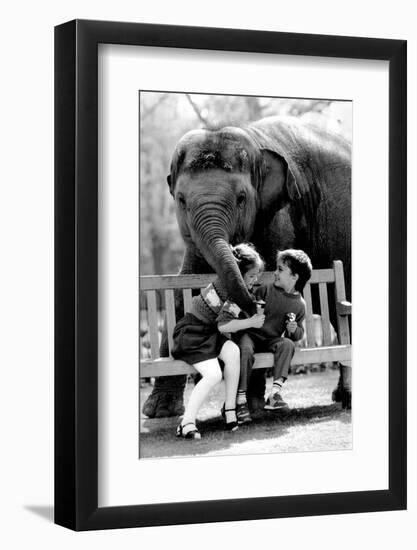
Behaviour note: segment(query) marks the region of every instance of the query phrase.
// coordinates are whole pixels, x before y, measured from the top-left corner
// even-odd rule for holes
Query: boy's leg
[[[240,350],[240,374],[238,390],[239,392],[243,392],[246,394],[248,388],[248,384],[250,379],[254,362],[255,345],[252,339],[249,334],[245,333],[239,338],[238,343]]]
[[[266,369],[256,369],[252,371],[248,381],[247,396],[249,408],[252,413],[264,409],[265,403],[266,373]],[[254,346],[254,352],[263,353],[270,351],[268,344],[269,343],[262,338],[252,337]]]
[[[293,341],[288,338],[282,337],[272,343],[269,347],[270,351],[274,354],[274,366],[273,377],[274,381],[280,378],[288,378],[291,362],[294,355],[295,349],[295,345]]]
[[[289,405],[282,399],[281,394],[282,387],[288,376],[293,355],[295,351],[295,346],[293,341],[287,338],[280,338],[271,345],[270,348],[274,355],[273,387],[270,395],[266,403],[265,408],[271,410],[285,408]]]

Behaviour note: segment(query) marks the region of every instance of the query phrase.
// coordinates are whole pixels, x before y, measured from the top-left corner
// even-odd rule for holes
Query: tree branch
[[[191,94],[185,94],[194,111],[201,122],[206,126],[209,124],[208,120],[203,117],[199,108],[198,107],[191,98],[190,95]]]

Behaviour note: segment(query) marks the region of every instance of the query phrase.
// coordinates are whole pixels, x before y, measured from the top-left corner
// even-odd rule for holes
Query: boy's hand
[[[296,330],[298,325],[297,324],[295,321],[288,321],[286,325],[286,329],[289,334],[293,334]]]
[[[258,313],[254,315],[248,320],[251,322],[251,327],[254,328],[261,328],[263,325],[265,321],[265,315],[263,314]]]

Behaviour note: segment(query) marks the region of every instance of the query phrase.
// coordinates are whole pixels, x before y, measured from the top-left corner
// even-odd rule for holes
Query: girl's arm
[[[246,330],[250,328],[261,328],[264,323],[265,319],[265,314],[256,314],[251,317],[246,319],[233,319],[227,322],[223,323],[218,323],[218,328],[219,332],[224,333],[233,333],[239,331]]]

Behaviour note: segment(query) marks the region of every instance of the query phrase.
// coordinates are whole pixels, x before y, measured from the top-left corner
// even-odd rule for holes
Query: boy
[[[254,361],[254,352],[272,352],[274,356],[273,385],[271,393],[265,403],[264,408],[268,410],[277,410],[288,406],[281,396],[282,387],[288,376],[291,360],[294,354],[294,343],[302,338],[304,333],[303,322],[305,315],[305,302],[300,293],[311,276],[312,266],[309,257],[301,250],[288,249],[277,253],[277,267],[274,282],[267,285],[261,285],[255,292],[256,298],[260,301],[265,300],[265,322],[261,328],[247,330],[244,334],[240,333],[238,341],[241,352],[241,368],[239,385],[237,397],[237,417],[239,423],[251,422],[250,412],[247,405],[246,392]]]

